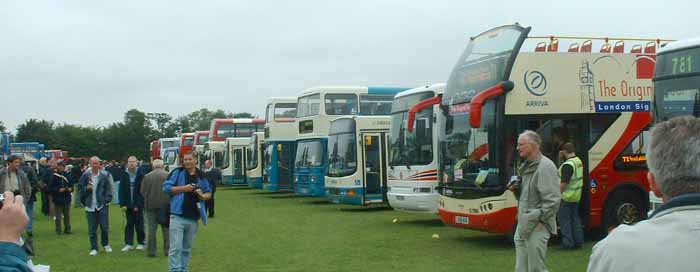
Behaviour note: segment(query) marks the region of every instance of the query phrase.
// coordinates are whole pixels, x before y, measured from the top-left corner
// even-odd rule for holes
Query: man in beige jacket
[[[518,169],[518,173],[521,178],[520,184],[508,188],[513,191],[519,191],[518,198],[518,222],[514,238],[516,250],[516,260],[515,271],[546,271],[545,260],[547,245],[550,235],[557,233],[556,216],[561,196],[559,184],[559,176],[557,168],[551,160],[540,152],[541,138],[535,131],[526,130],[519,136],[517,148],[521,157],[526,159]]]
[[[168,224],[169,218],[168,214],[169,208],[169,196],[163,192],[163,184],[169,173],[163,170],[164,164],[162,160],[157,159],[152,162],[153,171],[145,175],[140,190],[144,198],[145,204],[147,248],[147,254],[150,258],[156,256],[156,250],[157,246],[156,235],[157,226],[161,225],[164,241],[164,254],[168,257],[169,241],[169,229]]]

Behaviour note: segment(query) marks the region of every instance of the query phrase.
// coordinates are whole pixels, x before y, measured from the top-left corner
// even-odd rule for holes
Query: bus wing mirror
[[[470,104],[470,124],[472,128],[477,128],[481,127],[481,118],[482,112],[481,112],[483,105],[487,99],[499,96],[513,89],[515,84],[511,81],[503,81],[479,93],[472,98]]]
[[[414,128],[415,118],[416,114],[424,109],[429,107],[440,103],[442,99],[442,94],[439,94],[431,98],[421,101],[412,107],[410,109],[408,114],[409,114],[408,118],[407,131],[412,132]]]

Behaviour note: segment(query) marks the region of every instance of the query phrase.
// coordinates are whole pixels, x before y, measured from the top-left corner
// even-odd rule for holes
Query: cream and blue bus
[[[297,144],[294,175],[295,193],[302,196],[325,196],[324,179],[328,167],[327,151],[328,137],[331,120],[342,116],[363,115],[389,115],[391,108],[391,102],[396,93],[406,90],[408,88],[378,87],[316,87],[306,90],[298,97],[297,108],[297,118],[295,122],[298,129]]]
[[[264,168],[264,164],[262,160],[262,153],[264,142],[264,132],[255,132],[249,139],[249,143],[248,148],[246,152],[247,161],[246,166],[246,178],[248,186],[253,189],[262,189],[262,169]]]
[[[365,205],[386,203],[387,181],[388,141],[392,118],[388,116],[350,116],[337,118],[331,122],[328,143],[328,171],[325,178],[326,194],[331,202],[343,204]]]
[[[247,151],[250,139],[250,137],[235,137],[225,139],[225,150],[222,169],[222,181],[223,185],[236,186],[246,186],[247,184],[246,174],[247,156]]]
[[[296,149],[296,126],[294,122],[296,117],[297,97],[274,97],[269,100],[266,111],[265,133],[263,159],[264,163],[263,174],[263,188],[268,191],[278,192],[279,191],[290,191],[294,190],[293,183],[294,162]]]
[[[439,195],[437,191],[438,183],[438,136],[444,117],[440,112],[439,104],[445,87],[445,83],[440,83],[407,90],[396,95],[392,105],[392,122],[389,146],[388,192],[387,196],[390,206],[396,210],[418,212],[437,213],[437,203]]]

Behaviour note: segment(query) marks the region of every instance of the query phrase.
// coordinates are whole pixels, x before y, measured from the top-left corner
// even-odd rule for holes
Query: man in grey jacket
[[[518,222],[514,238],[516,250],[516,260],[515,271],[546,271],[545,260],[547,245],[550,235],[557,233],[556,216],[561,196],[559,184],[559,176],[557,168],[551,160],[542,154],[540,150],[541,142],[541,137],[534,131],[527,130],[519,135],[517,147],[520,157],[525,158],[518,170],[518,174],[521,178],[521,182],[509,188],[518,195]]]
[[[588,271],[698,271],[698,246],[700,242],[700,170],[698,163],[700,159],[700,119],[690,116],[682,116],[657,124],[651,131],[651,140],[647,154],[647,163],[649,170],[647,176],[651,189],[656,196],[662,198],[663,204],[653,212],[650,218],[635,225],[620,225],[605,238],[595,245],[589,262]]]
[[[155,159],[152,164],[153,170],[144,176],[140,191],[144,198],[145,203],[147,250],[147,256],[152,257],[156,256],[157,241],[156,240],[156,232],[158,225],[161,225],[164,241],[164,255],[168,257],[169,241],[169,230],[168,226],[169,216],[169,207],[170,197],[163,190],[163,184],[168,176],[168,172],[163,170],[164,162],[159,159]]]
[[[21,158],[16,155],[12,155],[7,160],[7,167],[0,169],[0,192],[10,191],[17,195],[22,195],[25,206],[30,201],[31,191],[31,184],[26,174],[21,168]]]

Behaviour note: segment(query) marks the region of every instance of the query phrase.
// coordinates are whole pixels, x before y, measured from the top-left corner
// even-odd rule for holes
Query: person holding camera
[[[109,242],[109,222],[108,205],[112,200],[113,195],[112,191],[111,178],[110,174],[102,169],[101,163],[98,157],[94,156],[90,158],[90,169],[81,176],[78,187],[80,192],[81,202],[85,208],[89,231],[89,238],[91,247],[90,256],[95,256],[98,254],[97,247],[97,228],[99,224],[101,231],[101,243],[107,253],[113,252]]]
[[[514,239],[516,251],[516,258],[515,271],[546,271],[545,260],[547,244],[551,234],[557,234],[556,216],[561,196],[558,170],[554,163],[541,152],[540,147],[542,143],[541,137],[535,131],[527,130],[519,135],[516,146],[520,156],[526,160],[518,168],[518,173],[521,182],[510,182],[508,189],[513,191],[518,199],[518,219]]]
[[[11,155],[7,160],[7,167],[0,169],[0,191],[2,192],[9,191],[14,193],[14,195],[22,195],[24,202],[25,206],[30,199],[31,193],[31,186],[28,178],[24,171],[20,168],[21,166],[21,158],[16,155]]]
[[[169,271],[188,271],[189,262],[191,255],[192,247],[198,228],[198,221],[201,217],[206,215],[202,202],[211,198],[211,186],[206,178],[205,173],[196,167],[197,163],[197,159],[192,152],[188,152],[183,155],[183,166],[175,169],[168,178],[164,184],[163,191],[170,195],[170,238],[169,261]]]
[[[65,164],[62,162],[58,162],[56,171],[54,172],[49,184],[49,191],[52,195],[52,200],[54,204],[55,220],[55,230],[57,235],[62,234],[61,221],[64,220],[64,228],[63,233],[67,234],[71,234],[70,211],[72,197],[71,196],[73,189],[73,184],[65,175]]]
[[[0,271],[13,271],[28,272],[32,271],[28,264],[28,257],[26,251],[21,246],[21,236],[25,229],[28,223],[28,219],[24,205],[25,200],[22,195],[16,195],[10,191],[6,191],[2,194],[3,199],[0,203]]]

